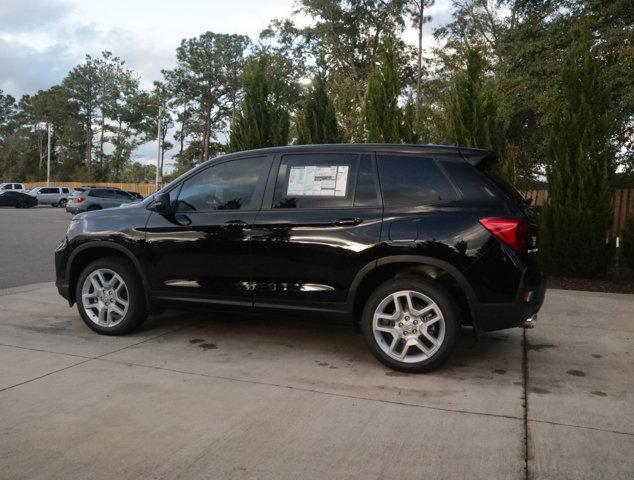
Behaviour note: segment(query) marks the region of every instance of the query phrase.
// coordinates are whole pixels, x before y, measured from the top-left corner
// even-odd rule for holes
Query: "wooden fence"
[[[614,212],[613,225],[610,233],[614,236],[618,236],[625,226],[626,219],[631,215],[634,215],[634,188],[625,188],[621,189],[617,189],[613,200]],[[541,206],[545,203],[548,196],[548,191],[544,189],[539,190],[525,191],[521,192],[527,199],[531,199],[533,205]]]
[[[134,191],[139,193],[145,197],[155,192],[156,191],[154,183],[105,183],[83,182],[55,182],[51,181],[51,186],[69,187],[71,190],[77,187],[88,185],[99,187],[114,187],[128,191]],[[26,188],[44,187],[48,186],[45,181],[43,182],[32,182],[26,184]]]

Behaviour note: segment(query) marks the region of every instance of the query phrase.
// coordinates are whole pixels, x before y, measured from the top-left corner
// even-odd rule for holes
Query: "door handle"
[[[335,221],[334,224],[336,226],[353,226],[358,225],[362,223],[362,219],[358,218],[354,217],[356,218],[343,218]]]
[[[247,227],[248,226],[247,222],[246,222],[239,220],[230,220],[230,221],[223,222],[222,227],[226,229],[233,229],[231,230],[243,229]]]

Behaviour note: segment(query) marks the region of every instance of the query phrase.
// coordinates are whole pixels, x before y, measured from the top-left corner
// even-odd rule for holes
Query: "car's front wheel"
[[[88,327],[99,333],[110,335],[122,335],[132,331],[143,323],[147,314],[143,289],[142,285],[135,271],[125,260],[115,257],[106,257],[90,263],[82,272],[79,277],[76,288],[76,299],[80,315]]]
[[[372,353],[384,364],[394,369],[407,372],[425,372],[438,367],[449,355],[453,349],[460,324],[459,317],[452,298],[441,286],[432,281],[416,277],[403,277],[390,280],[378,287],[370,296],[364,310],[362,320],[362,331]]]

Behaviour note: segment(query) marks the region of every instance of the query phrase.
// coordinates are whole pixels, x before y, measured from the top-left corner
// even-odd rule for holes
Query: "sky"
[[[207,31],[245,34],[256,40],[258,33],[273,19],[290,16],[296,8],[295,0],[107,0],[0,0],[0,89],[17,98],[58,84],[74,66],[81,63],[86,55],[99,56],[102,51],[108,50],[125,60],[127,66],[138,73],[142,88],[150,88],[153,81],[161,79],[161,70],[175,67],[175,51],[181,39],[195,37]],[[446,23],[450,16],[450,0],[438,0],[429,10],[433,22],[426,25],[425,44],[431,46],[433,27]],[[156,146],[149,142],[135,151],[135,160],[148,162],[155,158]],[[416,33],[412,28],[404,31],[404,39],[411,44],[417,43]],[[308,21],[296,15],[298,23]]]

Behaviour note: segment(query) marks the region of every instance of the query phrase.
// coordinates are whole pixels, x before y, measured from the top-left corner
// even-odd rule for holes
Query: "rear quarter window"
[[[385,207],[402,206],[414,206],[430,204],[448,203],[457,200],[458,196],[455,189],[433,159],[428,157],[410,155],[378,154],[378,161],[379,176]]]
[[[498,189],[493,182],[480,172],[472,165],[461,161],[443,161],[441,164],[460,191],[465,199],[473,201],[489,201],[501,199]]]

